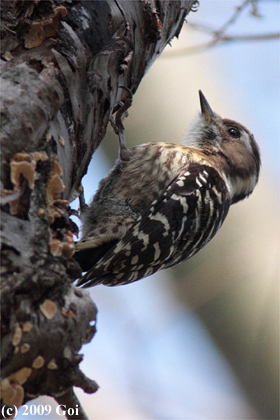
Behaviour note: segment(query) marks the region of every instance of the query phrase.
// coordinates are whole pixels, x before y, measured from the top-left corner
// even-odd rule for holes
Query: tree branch
[[[196,2],[190,0],[156,1],[84,1],[74,2],[55,0],[26,2],[12,0],[1,2],[1,154],[0,202],[2,211],[1,226],[2,278],[1,288],[2,370],[1,397],[3,405],[16,407],[40,395],[49,395],[68,407],[78,406],[80,418],[87,418],[73,392],[73,386],[78,386],[88,393],[96,392],[98,386],[78,369],[82,357],[79,352],[83,344],[89,342],[95,334],[96,308],[86,291],[75,288],[71,283],[80,273],[80,268],[71,258],[74,252],[73,237],[79,231],[71,218],[72,212],[68,204],[80,193],[80,184],[93,154],[105,135],[107,125],[123,94],[119,86],[127,86],[135,93],[144,74],[171,39],[179,34],[185,18]]]

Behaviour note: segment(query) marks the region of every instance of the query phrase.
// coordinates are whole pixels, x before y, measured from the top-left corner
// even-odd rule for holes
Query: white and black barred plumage
[[[77,283],[86,287],[102,283],[111,286],[129,283],[148,276],[161,269],[170,267],[194,255],[207,243],[211,240],[221,226],[229,210],[230,205],[243,199],[252,192],[258,180],[260,167],[260,157],[258,147],[253,136],[244,126],[231,120],[223,119],[212,111],[203,94],[200,91],[201,114],[188,133],[185,146],[168,143],[148,143],[128,149],[121,143],[119,160],[106,178],[102,180],[91,204],[83,216],[83,239],[77,243],[75,257],[86,273]]]

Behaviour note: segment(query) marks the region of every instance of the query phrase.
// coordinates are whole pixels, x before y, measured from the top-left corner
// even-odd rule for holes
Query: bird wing
[[[101,259],[78,281],[78,285],[86,287],[102,283],[111,286],[129,283],[150,275],[162,268],[169,267],[195,254],[213,237],[221,225],[228,211],[230,204],[230,196],[226,185],[220,174],[212,167],[195,163],[191,163],[171,182],[167,188],[134,223],[123,237],[109,249]]]

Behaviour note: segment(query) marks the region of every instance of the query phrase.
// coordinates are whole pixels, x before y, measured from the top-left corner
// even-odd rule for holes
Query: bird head
[[[231,194],[233,204],[243,199],[252,193],[258,181],[260,169],[260,151],[252,133],[248,129],[238,122],[228,119],[224,119],[214,112],[203,94],[200,90],[199,92],[201,112],[187,134],[184,144],[187,146],[198,150],[207,156],[207,158],[219,172],[226,178]]]

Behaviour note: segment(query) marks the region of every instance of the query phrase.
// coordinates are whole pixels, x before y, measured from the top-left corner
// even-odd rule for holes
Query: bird
[[[124,127],[122,122],[132,102],[132,94],[124,101],[115,118],[112,122],[114,130],[119,137],[119,155],[115,165],[105,178],[101,180],[92,201],[82,215],[82,239],[76,242],[76,251],[74,257],[85,274],[77,282],[77,286],[88,287],[100,284],[111,286],[128,284],[149,276],[156,272],[173,266],[193,256],[213,238],[223,223],[229,211],[230,206],[242,200],[250,195],[258,182],[261,164],[260,151],[252,133],[243,125],[230,119],[224,119],[213,111],[203,93],[199,90],[200,107],[201,111],[189,130],[182,145],[174,143],[152,142],[138,145],[129,149],[125,144]]]

